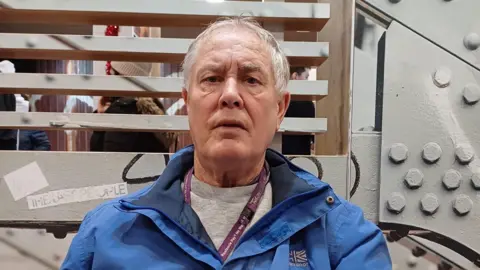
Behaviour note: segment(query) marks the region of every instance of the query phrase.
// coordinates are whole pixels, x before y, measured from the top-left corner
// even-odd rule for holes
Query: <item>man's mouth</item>
[[[237,121],[222,121],[215,127],[217,128],[221,127],[228,128],[238,128],[245,129],[245,127],[241,122]]]

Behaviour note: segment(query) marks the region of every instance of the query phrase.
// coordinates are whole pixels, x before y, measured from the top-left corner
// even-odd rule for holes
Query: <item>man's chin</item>
[[[252,146],[248,146],[244,143],[232,140],[223,140],[220,142],[214,144],[209,150],[210,156],[215,159],[222,160],[228,160],[230,161],[238,159],[248,158],[249,148]]]

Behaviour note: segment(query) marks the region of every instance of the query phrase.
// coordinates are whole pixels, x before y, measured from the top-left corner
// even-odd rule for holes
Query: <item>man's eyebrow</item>
[[[221,65],[216,64],[212,63],[208,63],[210,64],[207,64],[200,66],[198,71],[199,73],[201,72],[210,71],[219,72],[223,70],[225,68]]]
[[[240,65],[239,69],[241,73],[246,74],[254,72],[261,72],[262,74],[263,68],[262,70],[261,66],[251,63],[247,63],[249,64],[244,64]]]

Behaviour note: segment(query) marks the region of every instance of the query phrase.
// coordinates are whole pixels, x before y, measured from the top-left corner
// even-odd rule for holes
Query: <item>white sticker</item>
[[[15,201],[17,201],[46,187],[49,185],[47,181],[40,168],[36,162],[33,162],[8,174],[4,176],[5,181]]]
[[[56,190],[37,195],[27,196],[28,209],[35,209],[55,206],[64,204],[94,200],[101,199],[109,199],[119,197],[128,194],[127,185],[126,183],[119,183],[100,186],[92,186],[79,188]]]

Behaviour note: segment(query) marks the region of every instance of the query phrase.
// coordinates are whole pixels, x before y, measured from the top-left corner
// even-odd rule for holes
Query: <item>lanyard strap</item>
[[[257,185],[253,191],[249,200],[236,222],[219,248],[218,251],[224,262],[235,247],[246,228],[253,218],[260,203],[260,201],[264,194],[266,186],[269,180],[269,172],[267,163],[266,162],[261,172],[257,177],[254,182],[258,181]],[[193,173],[193,166],[184,177],[184,197],[187,204],[191,205],[191,181]]]

